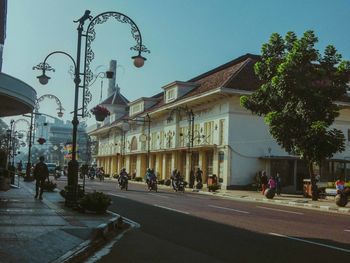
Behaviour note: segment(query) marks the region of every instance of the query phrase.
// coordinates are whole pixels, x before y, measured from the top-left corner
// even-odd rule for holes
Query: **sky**
[[[162,87],[176,80],[185,81],[247,53],[260,54],[262,44],[268,41],[271,34],[276,32],[284,35],[289,31],[294,31],[299,37],[307,30],[314,30],[319,40],[317,47],[321,52],[327,44],[333,44],[346,60],[350,60],[350,44],[349,19],[350,1],[346,0],[206,0],[51,0],[8,0],[7,21],[7,35],[5,41],[2,72],[20,79],[34,88],[39,96],[51,93],[60,99],[65,110],[63,120],[71,120],[74,101],[74,85],[72,77],[68,72],[72,62],[63,55],[52,55],[47,62],[57,71],[47,73],[51,78],[49,84],[42,86],[35,78],[41,73],[31,68],[42,61],[50,52],[58,50],[64,51],[76,58],[77,38],[77,24],[72,22],[84,14],[85,10],[90,10],[92,17],[106,11],[115,11],[129,16],[137,25],[142,35],[143,43],[152,53],[144,55],[147,59],[143,68],[135,68],[131,59],[136,53],[129,48],[136,44],[131,34],[129,25],[120,23],[111,17],[106,23],[96,26],[96,40],[91,44],[96,57],[91,64],[91,69],[96,74],[106,69],[111,59],[118,60],[117,82],[122,94],[131,101],[144,97],[150,97],[162,91]],[[45,100],[40,103],[40,112],[56,116],[57,108],[53,100]],[[100,102],[101,84],[99,79],[90,89],[93,96],[89,109]],[[106,96],[108,85],[105,79],[102,90],[103,100]],[[92,119],[85,119],[89,125],[96,122]],[[4,120],[9,122],[10,117]]]

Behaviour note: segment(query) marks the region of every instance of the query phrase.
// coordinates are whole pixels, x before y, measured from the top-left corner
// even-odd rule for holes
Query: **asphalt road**
[[[110,252],[97,262],[256,262],[333,262],[347,259],[350,255],[350,217],[345,215],[260,203],[235,201],[194,193],[176,193],[166,190],[162,190],[156,193],[146,191],[145,186],[137,184],[130,184],[128,191],[116,189],[116,183],[109,182],[87,181],[86,189],[90,191],[94,190],[103,191],[111,196],[113,204],[109,209],[130,219],[140,224],[140,228],[129,232],[113,246]]]

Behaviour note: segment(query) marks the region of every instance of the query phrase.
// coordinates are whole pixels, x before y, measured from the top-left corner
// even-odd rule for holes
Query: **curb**
[[[220,193],[216,195],[223,197],[237,200],[238,199],[242,200],[259,202],[268,203],[274,203],[280,205],[293,206],[301,208],[307,208],[316,209],[322,211],[337,212],[342,214],[346,214],[349,213],[350,215],[350,208],[342,207],[334,207],[327,205],[321,205],[309,203],[305,203],[285,200],[261,199],[263,198],[253,198],[247,197],[249,198],[244,198],[237,196],[231,196],[227,194],[220,194]],[[211,193],[205,193],[208,194],[213,194]]]
[[[82,257],[86,258],[94,252],[106,242],[112,235],[114,233],[118,232],[123,229],[117,236],[122,235],[129,227],[129,223],[124,223],[124,219],[123,217],[119,215],[109,211],[106,212],[110,214],[117,216],[108,221],[107,223],[103,223],[97,226],[93,231],[90,238],[79,245],[75,248],[67,252],[63,255],[52,262],[52,263],[71,262],[81,262],[79,259]],[[127,222],[130,220],[125,220]]]

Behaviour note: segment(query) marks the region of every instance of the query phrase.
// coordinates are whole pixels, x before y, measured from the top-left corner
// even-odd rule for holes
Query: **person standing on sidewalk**
[[[281,178],[278,172],[276,175],[275,182],[276,180],[276,192],[277,196],[281,196],[282,185],[281,184]]]
[[[38,193],[39,195],[39,199],[42,200],[42,198],[44,187],[45,180],[48,178],[49,174],[48,168],[44,161],[45,159],[42,155],[39,159],[39,162],[35,165],[34,172],[34,177],[36,181],[36,193],[35,198],[38,198]]]
[[[261,177],[261,183],[262,193],[264,196],[264,193],[267,188],[268,183],[268,179],[265,171],[263,171]]]

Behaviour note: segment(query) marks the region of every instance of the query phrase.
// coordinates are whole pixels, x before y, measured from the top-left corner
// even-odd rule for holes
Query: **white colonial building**
[[[240,105],[240,97],[251,93],[259,87],[259,82],[254,73],[253,67],[259,56],[247,54],[187,81],[175,81],[163,87],[163,91],[151,97],[143,97],[131,102],[121,95],[119,88],[109,91],[109,97],[101,104],[107,107],[113,113],[98,127],[90,131],[89,135],[94,137],[98,143],[98,153],[94,156],[99,166],[103,166],[106,172],[110,174],[118,173],[123,166],[128,172],[137,176],[144,176],[147,167],[154,169],[160,179],[169,179],[172,169],[178,169],[188,182],[191,169],[195,170],[199,167],[203,170],[205,183],[208,177],[214,174],[218,177],[223,188],[243,188],[252,184],[258,171],[265,170],[270,174],[280,173],[286,191],[294,191],[301,190],[302,179],[308,177],[305,165],[298,157],[287,154],[270,135],[263,118],[252,114]],[[323,180],[331,180],[341,173],[347,175],[346,163],[350,158],[350,151],[348,145],[346,151],[336,155],[334,160],[327,161],[323,167],[321,174]],[[335,126],[343,131],[347,138],[350,121],[350,104],[342,103],[341,116],[335,121]]]

